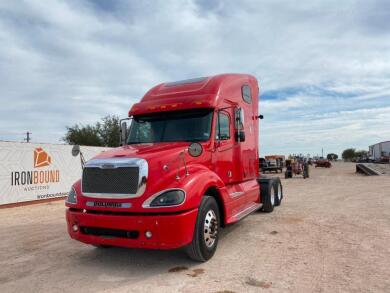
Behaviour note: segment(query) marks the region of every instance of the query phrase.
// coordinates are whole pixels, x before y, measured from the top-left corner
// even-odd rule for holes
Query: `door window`
[[[218,117],[216,133],[216,139],[219,140],[229,140],[230,138],[230,118],[228,114],[223,112],[219,112]]]

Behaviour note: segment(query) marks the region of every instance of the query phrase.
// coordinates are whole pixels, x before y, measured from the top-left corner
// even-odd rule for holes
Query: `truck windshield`
[[[171,142],[186,141],[191,142],[202,141],[206,141],[210,138],[211,126],[213,112],[210,108],[205,110],[200,110],[178,111],[166,112],[162,112],[154,114],[134,116],[131,124],[127,143],[130,144],[150,143],[159,142]]]

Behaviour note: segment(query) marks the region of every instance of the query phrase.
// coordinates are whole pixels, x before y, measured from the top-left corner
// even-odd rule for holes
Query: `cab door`
[[[255,123],[255,114],[253,110],[251,89],[249,85],[245,84],[242,87],[242,101],[238,107],[234,110],[235,120],[235,140],[236,142],[235,155],[240,164],[238,171],[238,181],[244,181],[256,178],[258,172],[257,168],[258,168],[257,139]]]
[[[225,184],[226,185],[230,184],[233,179],[233,153],[234,141],[232,125],[232,108],[228,109],[220,110],[216,112],[216,119],[214,132],[215,134],[215,139],[214,144],[215,146],[213,158],[213,163],[215,171]]]

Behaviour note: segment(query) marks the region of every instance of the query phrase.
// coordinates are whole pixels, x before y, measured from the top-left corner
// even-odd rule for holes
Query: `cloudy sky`
[[[58,143],[64,135],[66,125],[93,123],[109,113],[125,117],[128,110],[149,88],[157,83],[228,72],[251,73],[260,81],[260,111],[265,117],[261,126],[261,153],[301,153],[320,154],[323,147],[325,153],[339,152],[348,147],[367,149],[368,144],[390,139],[390,0],[354,1],[350,0],[324,1],[257,1],[253,0],[229,1],[196,0],[126,1],[36,0],[16,1],[0,1],[0,140],[22,141],[26,130],[31,131],[33,141]]]

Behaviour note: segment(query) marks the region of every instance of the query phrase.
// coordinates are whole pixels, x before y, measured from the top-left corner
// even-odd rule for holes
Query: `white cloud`
[[[277,92],[286,94],[278,98],[260,100],[260,106],[266,116],[261,133],[263,150],[267,152],[313,152],[322,146],[337,153],[349,146],[364,147],[373,142],[389,138],[390,30],[389,16],[390,6],[387,1],[239,1],[114,1],[67,1],[55,0],[48,2],[31,0],[23,2],[7,1],[0,2],[0,77],[2,82],[0,89],[1,114],[0,119],[0,139],[22,139],[22,132],[32,130],[34,140],[56,142],[63,136],[66,126],[77,122],[91,123],[108,114],[126,115],[131,105],[156,83],[225,72],[246,72],[256,75],[260,82],[261,93]],[[302,89],[292,93],[287,92],[287,88]]]
[[[325,95],[321,97],[302,94],[285,99],[265,101],[259,103],[260,112],[265,114],[265,118],[261,123],[261,154],[280,153],[284,154],[301,153],[315,155],[320,155],[323,147],[325,154],[330,152],[339,153],[345,148],[352,147],[366,150],[369,145],[388,138],[390,134],[390,104],[388,99],[380,95],[369,99],[364,99],[360,96],[341,98],[330,97]]]

